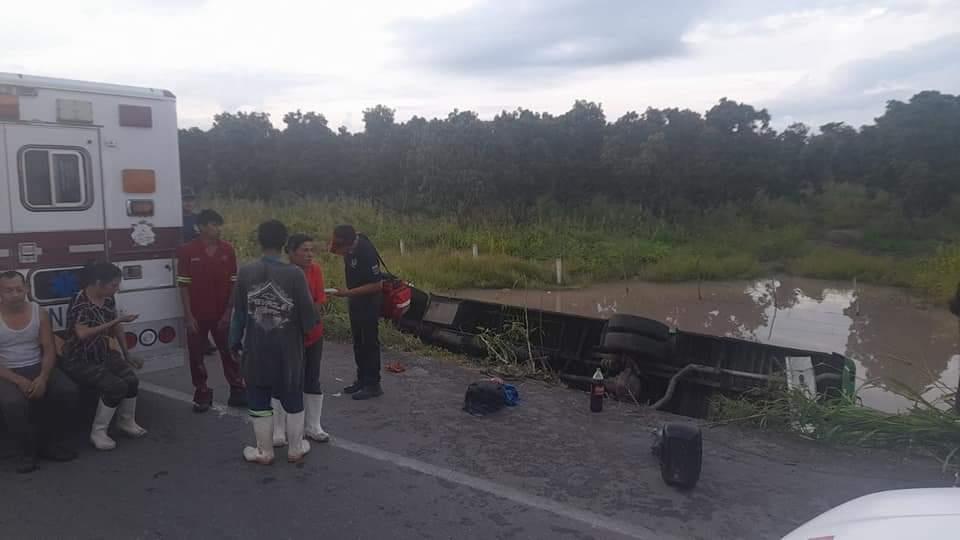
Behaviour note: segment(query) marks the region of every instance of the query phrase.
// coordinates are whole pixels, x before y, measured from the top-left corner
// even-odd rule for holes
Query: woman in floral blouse
[[[116,442],[106,433],[116,412],[117,416],[116,428],[126,435],[136,438],[144,436],[147,432],[135,422],[135,413],[139,382],[128,359],[122,324],[134,321],[139,316],[131,314],[118,316],[114,297],[120,285],[122,271],[111,263],[96,263],[85,268],[85,285],[72,300],[67,315],[67,337],[64,347],[62,367],[78,384],[96,388],[101,395],[90,435],[91,442],[99,450],[110,450],[116,447]],[[111,348],[111,343],[116,343],[118,350]]]

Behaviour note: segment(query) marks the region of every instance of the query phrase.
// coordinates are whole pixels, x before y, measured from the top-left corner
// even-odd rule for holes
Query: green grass
[[[536,287],[549,285],[552,275],[549,267],[543,263],[500,254],[484,255],[474,258],[470,252],[445,252],[435,249],[427,251],[410,253],[402,257],[396,252],[390,254],[388,263],[392,271],[417,285],[428,289],[441,290],[468,288],[511,288],[527,286]]]
[[[652,219],[637,208],[595,203],[576,213],[545,207],[532,222],[516,224],[492,214],[478,221],[462,222],[460,216],[400,214],[357,199],[306,199],[269,203],[231,199],[207,201],[226,216],[225,237],[234,243],[242,260],[256,255],[254,232],[259,223],[270,218],[282,219],[292,231],[311,233],[324,247],[335,224],[349,222],[373,238],[391,270],[427,290],[474,288],[555,287],[555,259],[563,258],[564,285],[572,286],[631,279],[670,281],[750,279],[777,272],[808,277],[910,287],[940,303],[952,295],[960,275],[960,234],[948,216],[934,216],[909,223],[885,199],[871,200],[857,188],[829,188],[824,195],[803,207],[796,203],[760,199],[747,209],[722,208],[675,223]],[[853,227],[860,224],[863,234],[841,247],[825,242],[826,234],[835,227]],[[342,261],[326,253],[320,257],[330,284],[342,284]],[[401,258],[399,244],[402,239],[407,251]],[[472,245],[477,245],[480,257],[472,257]]]
[[[912,284],[931,298],[943,302],[948,301],[956,292],[960,278],[960,244],[951,244],[940,247],[935,254],[927,258],[919,265]]]
[[[674,250],[668,255],[645,268],[640,276],[645,279],[656,281],[690,281],[699,279],[710,280],[733,279],[746,279],[758,277],[764,273],[764,268],[756,258],[747,253],[701,253],[696,246],[684,246]]]
[[[861,406],[856,398],[846,397],[829,400],[814,400],[798,390],[788,390],[782,386],[766,390],[766,394],[733,398],[721,396],[713,401],[711,418],[720,423],[744,423],[765,429],[795,433],[805,438],[832,444],[862,447],[917,451],[932,456],[941,461],[944,468],[960,468],[960,424],[948,406],[956,396],[951,389],[944,388],[944,396],[936,402],[928,402],[914,392],[904,389],[898,391],[914,403],[913,408],[900,414],[889,414]]]
[[[224,236],[236,245],[240,259],[256,256],[254,230],[260,222],[273,217],[284,221],[290,230],[309,233],[325,244],[337,223],[351,223],[374,240],[392,271],[426,288],[441,288],[543,286],[555,284],[554,262],[558,257],[564,259],[565,279],[574,284],[623,279],[638,275],[643,266],[663,258],[669,251],[669,245],[652,238],[656,232],[643,221],[629,226],[602,219],[592,220],[559,217],[519,227],[494,220],[486,223],[458,224],[455,218],[424,216],[413,217],[381,210],[369,203],[352,199],[332,200],[301,200],[289,203],[266,204],[261,202],[231,199],[210,200],[206,205],[219,209],[225,216]],[[328,255],[323,255],[324,269],[338,263]],[[480,257],[472,258],[472,245],[477,245]],[[401,239],[405,246],[405,256],[400,257],[399,246]],[[343,274],[328,271],[333,280]]]
[[[850,249],[818,245],[814,247],[807,253],[787,262],[787,271],[791,274],[813,278],[833,280],[851,280],[855,278],[863,282],[895,286],[911,286],[915,284],[916,265],[910,259],[900,259],[889,256],[867,254]]]

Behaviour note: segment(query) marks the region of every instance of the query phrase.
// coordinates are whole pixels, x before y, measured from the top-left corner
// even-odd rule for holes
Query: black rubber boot
[[[208,402],[201,403],[193,403],[193,412],[198,413],[204,413],[210,410],[212,404]]]
[[[38,454],[37,454],[39,458],[47,461],[60,462],[66,462],[71,461],[77,458],[77,452],[59,443],[46,443],[40,447]]]
[[[364,387],[359,391],[353,394],[352,399],[357,400],[366,400],[379,397],[383,395],[383,391],[379,383],[372,385],[368,385]]]
[[[231,388],[229,397],[228,402],[228,406],[233,407],[242,408],[247,407],[248,403],[246,395],[246,390],[242,388]]]

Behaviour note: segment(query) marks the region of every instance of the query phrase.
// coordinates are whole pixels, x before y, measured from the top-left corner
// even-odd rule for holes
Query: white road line
[[[582,523],[593,528],[605,530],[641,540],[654,539],[674,540],[678,537],[660,532],[655,532],[645,527],[621,521],[588,511],[563,504],[547,498],[527,493],[518,489],[454,470],[441,467],[363,444],[346,440],[340,437],[334,437],[329,444],[333,446],[360,455],[483,492],[529,507],[541,510]],[[141,380],[139,389],[185,403],[193,403],[193,397],[189,394]],[[248,415],[241,410],[229,408],[219,404],[213,404],[212,409],[221,415],[247,419]]]

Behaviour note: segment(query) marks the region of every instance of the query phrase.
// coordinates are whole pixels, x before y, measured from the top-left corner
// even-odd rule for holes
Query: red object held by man
[[[409,283],[399,279],[388,279],[383,281],[382,287],[383,295],[383,299],[381,311],[381,315],[386,319],[395,321],[400,319],[406,312],[409,308],[411,303],[412,291]]]

